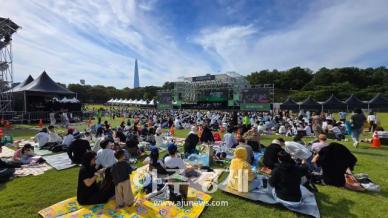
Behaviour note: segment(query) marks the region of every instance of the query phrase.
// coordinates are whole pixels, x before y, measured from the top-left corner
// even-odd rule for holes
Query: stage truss
[[[13,84],[13,66],[12,43],[12,34],[16,32],[20,27],[9,19],[5,18],[0,18],[0,113],[8,112],[13,110],[12,106],[13,102],[13,93],[11,88]]]

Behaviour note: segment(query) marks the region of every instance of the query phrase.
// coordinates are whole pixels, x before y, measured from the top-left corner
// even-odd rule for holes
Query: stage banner
[[[170,92],[158,92],[158,99],[159,103],[157,104],[157,108],[163,110],[168,109],[172,109],[173,107],[172,100],[173,102],[172,93]]]
[[[271,109],[271,101],[272,103],[271,94],[271,88],[250,88],[246,89],[242,89],[241,91],[240,108],[241,110],[262,111],[266,111]]]

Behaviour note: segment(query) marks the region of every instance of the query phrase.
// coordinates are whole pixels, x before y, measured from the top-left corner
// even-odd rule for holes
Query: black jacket
[[[190,133],[192,134],[189,134],[185,140],[184,147],[184,153],[192,153],[196,148],[197,143],[198,145],[199,139],[199,138],[197,134]]]
[[[301,192],[300,188],[301,182],[301,177],[307,174],[304,170],[296,166],[295,163],[281,163],[273,169],[269,182],[270,185],[275,188],[275,190],[277,197],[285,201],[298,202],[301,200]]]
[[[276,144],[270,144],[265,150],[263,158],[263,162],[265,166],[271,169],[272,169],[279,163],[278,160],[277,154],[281,151],[283,150],[280,145]]]
[[[208,127],[205,127],[203,130],[201,137],[201,142],[206,143],[210,143],[215,141],[213,135],[211,131]]]
[[[81,164],[82,162],[83,157],[86,152],[91,149],[89,142],[87,140],[79,139],[75,139],[70,145],[67,152],[69,156],[73,163],[77,164]]]
[[[345,185],[345,177],[344,175],[347,169],[348,168],[353,169],[357,161],[357,158],[344,146],[338,143],[334,142],[329,144],[329,146],[325,147],[320,150],[318,159],[317,164],[322,167],[323,173],[323,179],[326,184],[341,187]]]

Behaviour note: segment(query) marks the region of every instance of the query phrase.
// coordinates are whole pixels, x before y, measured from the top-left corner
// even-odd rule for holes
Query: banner
[[[240,109],[243,110],[251,110],[266,111],[271,109],[272,98],[271,93],[272,88],[249,88],[247,89],[243,89],[241,90]]]
[[[173,101],[172,97],[172,93],[170,92],[158,92],[158,100],[159,102],[157,106],[158,109],[172,109],[172,101]]]

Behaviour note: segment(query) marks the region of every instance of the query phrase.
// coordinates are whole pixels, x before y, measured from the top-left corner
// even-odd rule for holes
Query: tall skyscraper
[[[138,69],[137,58],[135,61],[134,76],[134,88],[138,88],[140,87],[139,78],[139,74]]]

